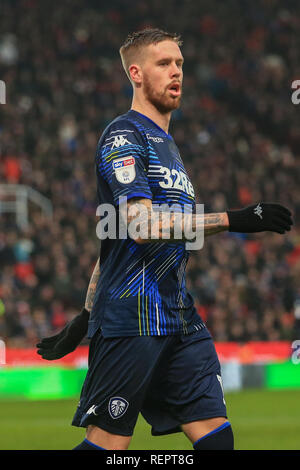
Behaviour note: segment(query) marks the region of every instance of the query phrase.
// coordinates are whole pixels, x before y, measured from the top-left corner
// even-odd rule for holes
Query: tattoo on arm
[[[200,215],[198,214],[192,214],[184,220],[181,213],[167,212],[155,212],[152,208],[152,201],[148,199],[139,199],[141,200],[130,199],[127,204],[128,211],[127,216],[128,227],[133,222],[139,220],[139,234],[137,238],[141,243],[158,242],[179,242],[192,240],[195,235],[196,230],[204,230],[204,236],[209,236],[227,230],[229,225],[227,213],[212,213]],[[190,239],[185,236],[185,233],[193,235]],[[189,226],[189,230],[184,230]]]
[[[99,257],[93,271],[89,284],[86,297],[85,304],[85,309],[89,311],[90,312],[92,308],[94,300],[96,289],[100,274]]]
[[[227,213],[210,213],[204,215],[204,235],[207,236],[222,232],[228,229],[229,225]]]

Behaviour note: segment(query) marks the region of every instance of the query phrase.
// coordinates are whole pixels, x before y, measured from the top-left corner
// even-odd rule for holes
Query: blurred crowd
[[[0,79],[6,83],[7,104],[0,106],[0,183],[28,185],[52,201],[54,216],[48,217],[35,205],[30,206],[28,227],[17,226],[14,214],[0,214],[0,336],[12,347],[33,346],[39,338],[57,333],[83,306],[89,279],[98,256],[99,242],[96,236],[96,183],[94,169],[95,148],[101,132],[110,121],[130,108],[132,92],[130,84],[121,66],[118,49],[130,32],[151,26],[182,34],[183,39],[184,69],[184,94],[181,108],[174,113],[170,130],[178,146],[197,195],[197,202],[205,203],[205,211],[215,212],[242,207],[260,201],[279,202],[293,211],[295,226],[290,233],[283,235],[268,233],[248,235],[225,233],[206,238],[203,250],[192,252],[187,269],[187,284],[195,300],[197,308],[216,341],[285,340],[300,338],[300,219],[299,162],[300,146],[299,107],[291,102],[291,83],[300,76],[300,3],[292,0],[229,0],[222,2],[215,0],[159,0],[132,2],[132,8],[123,0],[100,1],[66,0],[55,4],[49,0],[2,0],[0,19]]]

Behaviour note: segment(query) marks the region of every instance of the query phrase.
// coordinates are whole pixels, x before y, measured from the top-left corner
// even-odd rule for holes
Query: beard
[[[156,92],[149,79],[146,76],[144,79],[144,93],[147,100],[162,114],[167,114],[172,111],[179,108],[181,101],[181,95],[176,97],[171,97],[167,88],[162,92]]]

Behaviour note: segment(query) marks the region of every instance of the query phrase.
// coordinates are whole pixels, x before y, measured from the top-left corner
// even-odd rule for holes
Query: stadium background
[[[293,210],[296,226],[285,236],[269,233],[250,235],[220,234],[205,241],[205,249],[192,253],[187,270],[188,287],[219,348],[232,412],[241,436],[240,447],[299,448],[293,437],[300,429],[296,398],[300,385],[300,366],[291,360],[291,342],[300,338],[300,275],[299,108],[291,101],[293,79],[299,79],[300,7],[297,1],[262,0],[194,1],[171,0],[146,2],[65,0],[56,5],[47,0],[0,0],[0,79],[6,83],[6,105],[0,105],[0,334],[6,359],[0,369],[0,416],[5,424],[0,431],[0,448],[69,448],[77,430],[67,427],[74,411],[84,373],[87,342],[68,361],[51,364],[38,361],[33,349],[38,339],[58,332],[82,308],[89,279],[98,255],[98,241],[96,237],[96,183],[93,164],[96,145],[102,130],[117,115],[127,111],[131,102],[131,87],[121,66],[118,50],[129,32],[151,26],[181,33],[183,39],[184,69],[184,95],[181,109],[174,113],[170,130],[179,148],[197,195],[197,202],[205,204],[206,211],[216,212],[244,206],[259,201],[279,202]],[[265,426],[276,431],[278,438],[262,444],[260,435]],[[174,441],[156,440],[153,446],[175,446]],[[136,434],[142,435],[150,430],[140,421]],[[6,211],[13,206],[16,198],[19,202],[17,215]],[[250,419],[243,409],[257,412],[257,421]],[[46,211],[43,196],[49,201],[53,211]],[[23,429],[31,428],[33,435],[24,436]],[[182,437],[178,434],[178,448],[183,448]],[[13,439],[19,431],[21,439]],[[39,443],[37,433],[43,435]]]

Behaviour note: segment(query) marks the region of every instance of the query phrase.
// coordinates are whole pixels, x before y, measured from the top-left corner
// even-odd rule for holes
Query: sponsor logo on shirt
[[[124,159],[119,159],[114,161],[113,164],[114,169],[115,169],[128,166],[133,165],[135,164],[135,160],[134,157],[130,156],[131,157],[122,158]]]
[[[146,136],[148,140],[151,140],[156,143],[163,143],[164,141],[165,140],[160,137],[156,137],[152,136],[151,135],[147,133]]]
[[[135,178],[136,174],[135,167],[135,161],[134,157],[130,156],[125,157],[116,159],[112,162],[113,168],[115,171],[116,178],[120,183],[125,184],[131,183]]]

